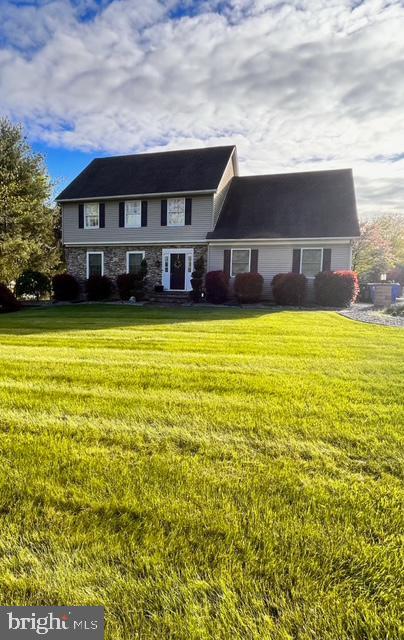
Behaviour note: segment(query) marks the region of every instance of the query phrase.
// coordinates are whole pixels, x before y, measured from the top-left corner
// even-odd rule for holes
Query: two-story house
[[[351,243],[359,235],[352,170],[323,171],[239,177],[236,146],[218,147],[121,156],[95,159],[57,198],[63,209],[63,242],[69,272],[82,281],[93,274],[102,274],[114,278],[121,273],[137,270],[143,257],[147,259],[149,287],[162,283],[166,291],[190,291],[194,260],[201,255],[206,258],[206,271],[224,269],[232,279],[238,272],[257,271],[264,277],[264,293],[270,298],[270,283],[275,273],[292,271],[304,273],[309,279],[322,270],[351,269]]]

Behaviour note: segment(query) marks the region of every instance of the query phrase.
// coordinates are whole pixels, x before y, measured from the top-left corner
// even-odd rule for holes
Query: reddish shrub
[[[14,295],[8,287],[4,284],[0,282],[0,313],[5,313],[17,311],[20,309],[20,304]]]
[[[229,280],[229,276],[225,272],[221,271],[212,271],[207,273],[205,281],[206,294],[208,302],[211,302],[215,304],[219,304],[223,303],[227,300],[228,296]]]
[[[276,304],[281,305],[303,306],[305,303],[307,295],[307,280],[304,275],[291,272],[277,274],[272,281],[272,291]]]
[[[359,292],[359,284],[356,272],[345,270],[347,271],[321,272],[317,274],[314,281],[315,297],[316,303],[322,306],[346,307],[356,300]]]
[[[92,275],[86,280],[85,285],[86,294],[89,301],[97,301],[104,300],[108,299],[111,295],[112,291],[112,281],[106,276]]]
[[[261,299],[263,286],[263,277],[257,273],[238,273],[235,278],[234,290],[237,298],[240,303],[252,303],[257,302]]]
[[[54,276],[52,280],[52,284],[53,296],[56,301],[71,301],[76,300],[79,296],[80,290],[80,286],[78,281],[71,275],[67,273],[62,273]]]

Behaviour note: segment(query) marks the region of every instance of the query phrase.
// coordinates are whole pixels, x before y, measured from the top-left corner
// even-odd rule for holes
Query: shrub
[[[56,301],[71,301],[75,300],[79,297],[80,291],[80,287],[79,283],[76,278],[71,275],[67,273],[61,273],[63,274],[58,274],[53,277],[52,282],[53,296]]]
[[[12,312],[16,311],[20,309],[20,304],[14,295],[8,287],[4,284],[0,282],[0,313],[5,313]]]
[[[329,272],[321,272],[317,274],[314,281],[315,297],[316,303],[322,306],[326,306],[345,307],[355,301],[359,292],[359,285],[357,275],[354,271],[339,271]]]
[[[397,317],[399,317],[404,318],[404,304],[397,304],[391,306],[384,310],[384,313]]]
[[[203,284],[203,279],[205,268],[204,256],[201,256],[195,261],[194,270],[191,275],[191,284],[192,288],[191,297],[194,302],[200,302],[202,296]]]
[[[238,273],[235,278],[234,290],[237,298],[240,303],[252,303],[257,302],[261,299],[263,286],[263,277],[257,273]]]
[[[16,282],[15,293],[18,297],[25,295],[35,296],[37,300],[42,296],[51,292],[51,283],[48,276],[40,272],[32,270],[25,270],[19,277]]]
[[[307,279],[303,274],[291,273],[282,273],[275,275],[272,281],[272,291],[276,304],[281,305],[303,306],[305,304],[307,295]]]
[[[88,301],[97,301],[104,300],[108,299],[111,295],[112,291],[112,282],[107,276],[93,275],[86,280],[85,285],[85,289]]]
[[[140,266],[140,271],[137,273],[124,273],[117,276],[116,283],[119,295],[122,300],[129,300],[133,295],[138,301],[144,297],[144,287],[147,274],[147,263],[145,259],[143,259]]]
[[[389,281],[396,282],[400,283],[401,286],[404,286],[404,265],[400,265],[402,266],[397,266],[391,270],[387,273],[387,280]]]
[[[228,296],[229,280],[229,276],[225,272],[221,271],[212,271],[207,273],[205,281],[205,286],[206,290],[207,300],[215,304],[219,304],[223,303],[227,300]]]

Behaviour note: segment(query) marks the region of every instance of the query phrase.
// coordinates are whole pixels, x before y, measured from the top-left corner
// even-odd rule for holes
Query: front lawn
[[[55,308],[0,316],[0,604],[105,604],[108,640],[296,640],[393,640],[400,636],[403,506],[404,331],[356,323],[331,312],[270,312],[232,309],[159,309],[96,305]]]

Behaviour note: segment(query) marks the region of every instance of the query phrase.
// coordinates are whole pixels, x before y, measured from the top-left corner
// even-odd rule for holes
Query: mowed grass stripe
[[[337,639],[400,638],[403,504],[403,402],[404,344],[401,330],[355,324],[330,312],[273,312],[230,309],[156,309],[95,305],[32,311],[0,317],[0,600],[2,604],[105,604],[108,639],[157,638],[199,639],[212,638]]]

